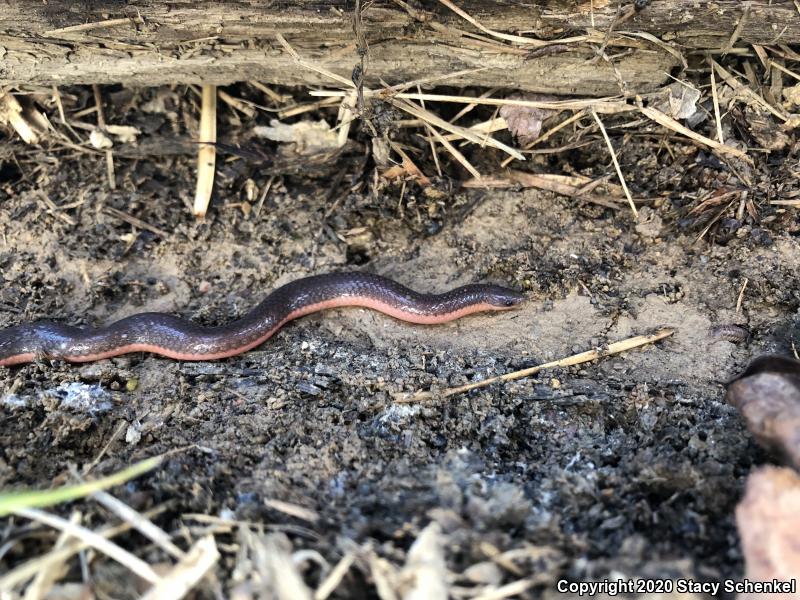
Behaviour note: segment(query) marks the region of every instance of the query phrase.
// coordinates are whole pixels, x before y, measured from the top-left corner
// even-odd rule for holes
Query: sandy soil
[[[290,324],[259,350],[217,363],[181,363],[143,354],[83,365],[44,362],[0,371],[0,488],[45,487],[70,480],[70,468],[93,464],[91,475],[108,474],[142,458],[178,449],[159,470],[114,491],[138,511],[168,503],[154,522],[185,540],[209,530],[193,513],[256,523],[287,532],[294,549],[315,549],[332,565],[351,547],[368,547],[399,566],[411,544],[430,521],[441,524],[447,568],[456,574],[487,559],[487,549],[520,550],[516,573],[500,569],[498,583],[537,577],[529,597],[554,597],[558,579],[684,576],[707,579],[741,575],[742,561],[732,515],[747,473],[768,457],[754,445],[735,410],[723,403],[723,383],[758,352],[788,351],[800,333],[797,224],[791,210],[770,210],[771,220],[712,245],[681,225],[677,207],[663,201],[649,204],[637,225],[626,210],[616,211],[532,191],[459,192],[447,197],[433,227],[422,196],[398,202],[398,188],[378,196],[339,190],[336,210],[323,182],[278,178],[259,214],[237,208],[244,168],[234,161],[221,169],[220,192],[206,221],[197,223],[185,209],[192,188],[192,158],[178,156],[155,163],[120,162],[118,192],[104,189],[104,159],[83,158],[43,167],[44,176],[30,182],[11,177],[0,200],[0,327],[45,317],[76,325],[100,325],[140,311],[167,311],[210,325],[240,317],[275,286],[307,274],[352,268],[381,273],[420,290],[440,291],[469,282],[494,282],[525,290],[531,298],[519,311],[470,317],[447,326],[413,326],[361,309],[335,310]],[[676,327],[676,335],[652,346],[588,364],[421,405],[398,405],[391,393],[460,384],[569,355],[662,326]],[[116,598],[133,597],[135,576],[98,559],[93,582]],[[223,591],[231,591],[241,559],[236,531],[216,533],[223,555],[217,570]],[[23,535],[0,559],[0,572],[42,551],[50,541]],[[336,593],[341,598],[375,597],[366,566],[350,570]],[[709,335],[711,326],[738,323],[753,333],[749,341],[738,345]],[[103,211],[105,206],[123,210],[167,232],[162,236],[134,228]],[[135,533],[119,542],[152,563],[162,555]],[[294,517],[274,508],[274,499],[316,511],[316,521]],[[109,515],[88,502],[89,522],[104,523]],[[65,211],[47,211],[42,192],[59,205],[81,202]],[[310,586],[320,581],[320,570],[309,566],[303,573]],[[13,530],[18,523],[6,518],[0,532]],[[81,580],[77,562],[67,579]]]

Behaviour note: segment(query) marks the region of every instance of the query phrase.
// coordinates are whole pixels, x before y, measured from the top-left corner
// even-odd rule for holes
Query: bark
[[[800,15],[792,0],[719,1],[710,3],[693,0],[655,0],[622,22],[634,4],[605,0],[518,2],[499,0],[454,0],[460,7],[489,29],[546,40],[585,35],[588,39],[535,51],[484,33],[439,2],[431,0],[422,3],[376,0],[363,12],[363,31],[369,46],[365,83],[370,86],[443,76],[459,70],[487,68],[447,81],[449,85],[499,86],[545,93],[593,96],[650,91],[681,70],[680,54],[730,51],[740,51],[754,44],[787,44],[800,42]],[[350,80],[358,59],[352,22],[353,0],[260,2],[255,0],[198,1],[154,0],[124,4],[116,0],[70,3],[51,0],[9,0],[0,11],[0,85],[106,83],[140,86],[174,83],[230,83],[249,80],[286,85],[341,86],[324,75],[298,65],[276,40],[279,33],[304,57]],[[659,40],[645,39],[630,32],[650,34]]]

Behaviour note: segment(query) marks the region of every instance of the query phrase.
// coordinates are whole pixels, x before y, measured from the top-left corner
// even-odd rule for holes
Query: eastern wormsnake
[[[496,285],[474,284],[463,286],[441,294],[420,294],[386,277],[365,273],[333,273],[308,277],[291,282],[275,290],[245,316],[228,324],[214,327],[205,327],[165,313],[141,313],[120,320],[106,327],[82,329],[50,321],[37,321],[0,330],[0,367],[31,362],[41,358],[65,360],[71,362],[88,362],[132,352],[149,352],[180,360],[213,360],[237,355],[258,346],[272,336],[283,324],[298,317],[329,308],[349,306],[368,307],[409,323],[432,324],[447,322],[475,312],[511,309],[525,299],[522,293]]]

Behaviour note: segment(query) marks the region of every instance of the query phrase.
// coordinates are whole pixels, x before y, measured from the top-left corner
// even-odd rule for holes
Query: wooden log
[[[654,89],[680,70],[682,54],[731,51],[731,40],[739,49],[754,44],[790,44],[800,42],[800,15],[792,0],[719,0],[711,4],[692,0],[653,0],[637,13],[631,3],[606,0],[547,1],[534,4],[496,0],[454,0],[455,4],[489,30],[543,40],[576,39],[540,49],[537,44],[521,45],[483,31],[440,2],[408,3],[401,0],[375,0],[363,13],[363,29],[369,48],[365,84],[371,86],[445,76],[456,71],[484,68],[447,81],[447,85],[501,87],[546,93],[591,96],[642,93]],[[83,83],[120,83],[134,87],[184,82],[222,85],[249,80],[285,85],[315,85],[342,87],[322,74],[299,66],[276,40],[279,33],[305,58],[349,80],[359,62],[352,22],[353,0],[289,0],[278,2],[153,0],[124,4],[114,0],[100,0],[89,3],[31,0],[8,0],[0,12],[0,85],[59,85]]]

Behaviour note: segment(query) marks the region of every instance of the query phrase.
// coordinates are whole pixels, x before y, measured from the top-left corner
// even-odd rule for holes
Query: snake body
[[[276,289],[242,318],[221,326],[207,327],[164,313],[153,312],[136,314],[100,328],[79,328],[51,321],[41,321],[13,326],[0,331],[0,367],[30,362],[42,358],[65,360],[71,362],[87,362],[133,352],[149,352],[179,360],[213,360],[238,355],[263,343],[287,322],[302,316],[329,308],[350,306],[367,307],[408,322],[423,324],[433,324],[447,322],[475,312],[505,310],[518,305],[525,297],[519,292],[492,284],[471,284],[440,294],[425,294],[414,291],[393,280],[369,273],[349,272],[311,276],[293,281]]]

